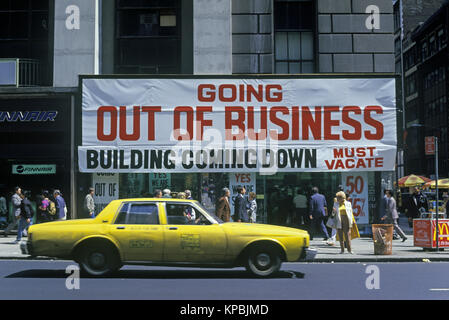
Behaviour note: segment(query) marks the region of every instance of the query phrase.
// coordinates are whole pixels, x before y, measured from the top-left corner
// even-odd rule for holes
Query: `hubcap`
[[[101,253],[92,253],[89,260],[90,265],[94,268],[99,269],[103,267],[104,267],[106,261],[105,256]]]
[[[256,260],[258,265],[262,267],[267,267],[271,262],[270,256],[268,254],[262,253],[258,255],[257,256]]]

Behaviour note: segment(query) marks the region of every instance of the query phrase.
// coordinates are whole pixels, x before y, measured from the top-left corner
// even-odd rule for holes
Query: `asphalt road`
[[[121,269],[118,274],[108,278],[85,278],[75,279],[73,271],[66,271],[68,266],[78,266],[70,261],[2,260],[0,264],[0,300],[66,299],[147,300],[233,300],[315,300],[325,299],[388,300],[429,299],[434,300],[449,299],[449,263],[380,263],[376,264],[348,263],[285,263],[277,277],[268,279],[252,278],[243,268],[229,269],[214,269],[126,266]]]

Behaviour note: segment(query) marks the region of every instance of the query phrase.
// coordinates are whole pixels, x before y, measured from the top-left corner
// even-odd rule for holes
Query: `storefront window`
[[[265,204],[267,205],[266,212],[267,223],[279,225],[290,225],[290,219],[289,214],[294,211],[293,199],[299,189],[308,199],[312,194],[312,188],[316,186],[319,188],[320,193],[324,195],[330,204],[341,183],[340,173],[279,173],[272,176],[266,176]]]

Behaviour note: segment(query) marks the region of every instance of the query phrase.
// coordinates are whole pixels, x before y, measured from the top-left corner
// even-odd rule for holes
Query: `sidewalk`
[[[445,248],[444,251],[426,251],[421,247],[414,247],[413,234],[413,229],[409,227],[407,219],[404,217],[399,218],[399,224],[401,228],[407,236],[407,240],[403,243],[401,239],[397,240],[393,240],[392,255],[374,255],[374,245],[372,237],[363,237],[355,239],[351,241],[352,247],[354,254],[350,254],[345,250],[345,254],[340,254],[340,245],[337,241],[334,246],[329,246],[324,242],[322,237],[316,236],[310,242],[310,247],[317,249],[317,254],[314,261],[317,262],[421,262],[444,261],[449,261],[449,248]]]

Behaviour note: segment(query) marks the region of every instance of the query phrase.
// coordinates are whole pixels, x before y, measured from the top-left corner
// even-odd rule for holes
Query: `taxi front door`
[[[207,262],[224,262],[227,246],[227,240],[226,235],[222,228],[219,224],[202,224],[206,221],[199,221],[198,224],[188,224],[187,218],[183,217],[182,213],[189,204],[185,204],[173,203],[175,204],[166,203],[165,207],[165,211],[167,215],[167,223],[164,227],[164,252],[163,257],[166,262],[194,262],[198,263]],[[197,217],[201,213],[197,211]]]

